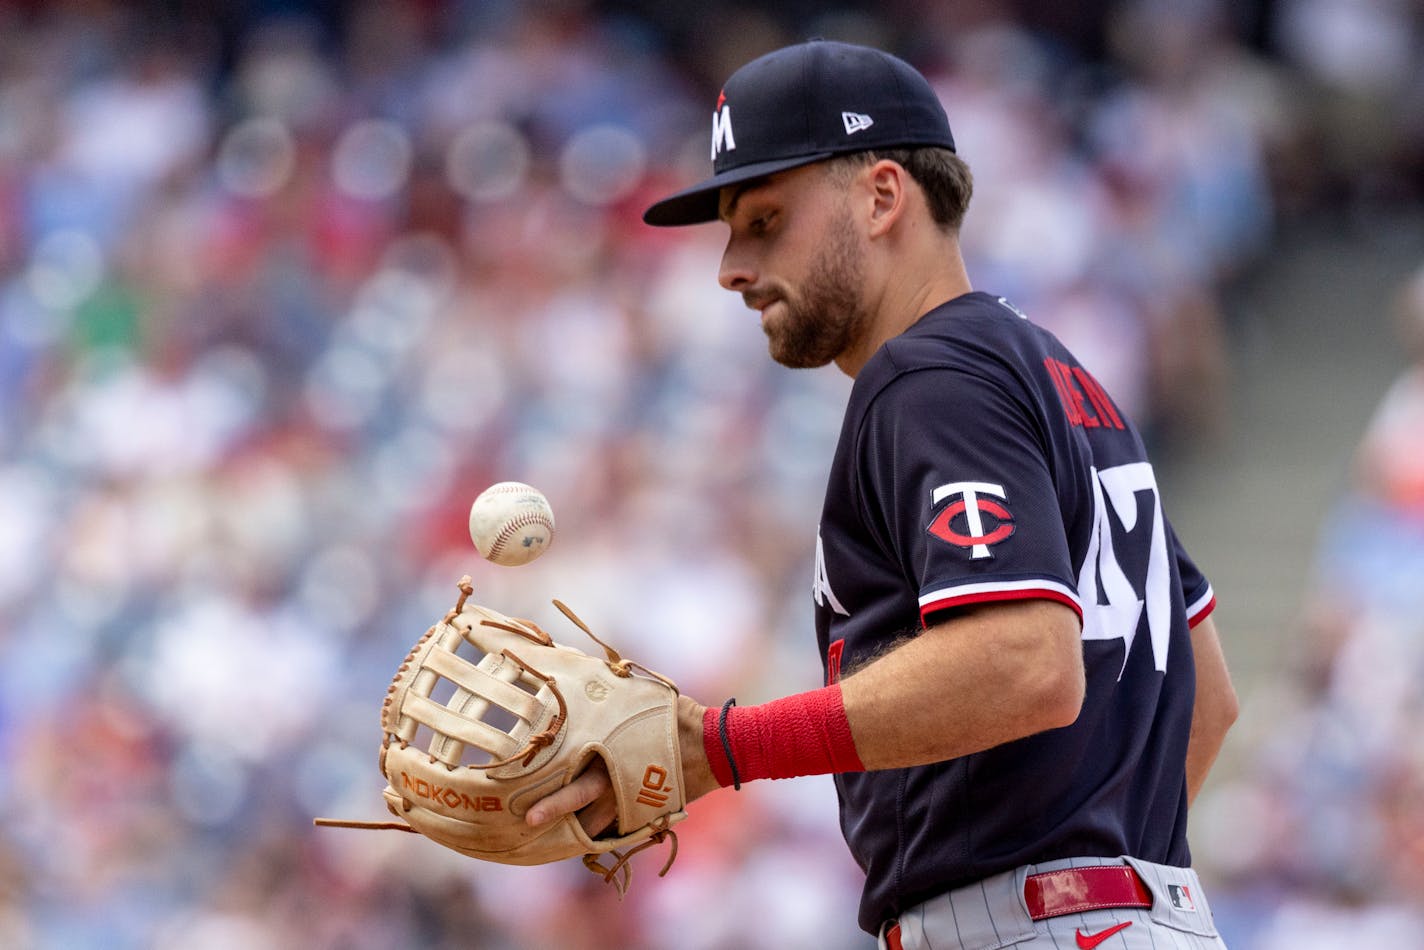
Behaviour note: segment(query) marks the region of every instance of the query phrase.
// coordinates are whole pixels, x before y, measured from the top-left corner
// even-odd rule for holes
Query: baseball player
[[[734,72],[718,95],[712,125],[712,178],[652,205],[644,220],[660,227],[720,220],[730,228],[719,280],[759,313],[773,359],[793,368],[834,364],[855,379],[816,534],[813,597],[825,687],[757,706],[679,704],[687,798],[760,779],[832,773],[838,791],[842,831],[866,878],[858,922],[888,948],[1107,947],[1223,947],[1189,856],[1187,812],[1236,714],[1236,699],[1212,619],[1213,591],[1175,537],[1138,432],[1087,367],[1005,298],[971,288],[957,240],[972,186],[937,94],[913,67],[876,49],[816,40],[769,53]],[[607,776],[598,765],[529,811],[532,825],[575,811],[593,829],[608,822]]]

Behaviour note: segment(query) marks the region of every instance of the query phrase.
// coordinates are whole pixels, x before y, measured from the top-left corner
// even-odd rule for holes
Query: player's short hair
[[[846,180],[858,170],[880,160],[892,160],[905,169],[924,191],[933,220],[943,229],[957,233],[963,222],[973,192],[973,177],[968,164],[954,152],[942,147],[919,147],[886,149],[854,152],[826,159],[825,163],[832,174],[843,176]]]

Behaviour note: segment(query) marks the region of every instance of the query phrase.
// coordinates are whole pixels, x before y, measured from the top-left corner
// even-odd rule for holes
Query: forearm
[[[720,785],[760,778],[902,767],[950,759],[1074,721],[1084,694],[1081,649],[1077,618],[1068,608],[1044,600],[989,607],[932,627],[837,684],[754,707],[706,711],[702,745]]]
[[[846,714],[866,769],[887,769],[945,761],[1068,724],[1078,717],[1084,694],[1082,651],[1077,618],[1067,607],[1048,601],[1027,601],[983,609],[931,629],[843,680]]]
[[[1186,760],[1186,772],[1189,803],[1194,801],[1219,753],[1227,732],[1238,716],[1239,706],[1213,619],[1208,616],[1192,630],[1192,640],[1196,677],[1196,693]]]

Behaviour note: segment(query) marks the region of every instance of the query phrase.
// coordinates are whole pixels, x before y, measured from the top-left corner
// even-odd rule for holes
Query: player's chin
[[[798,369],[818,368],[829,364],[839,352],[838,348],[832,347],[823,340],[794,334],[769,324],[764,324],[763,328],[768,340],[768,350],[772,359],[779,364],[789,368]]]

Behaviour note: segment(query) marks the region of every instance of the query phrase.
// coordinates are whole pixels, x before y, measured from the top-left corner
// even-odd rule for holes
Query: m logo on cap
[[[866,130],[874,124],[873,119],[868,115],[851,112],[842,112],[842,117],[847,135]]]
[[[734,150],[736,146],[732,129],[730,107],[726,105],[726,96],[724,90],[719,95],[717,106],[713,118],[711,158],[714,162],[724,147],[727,151]]]

